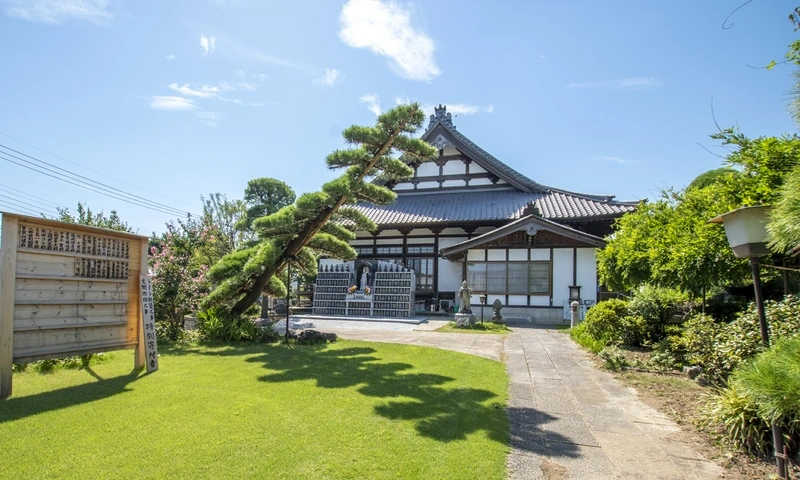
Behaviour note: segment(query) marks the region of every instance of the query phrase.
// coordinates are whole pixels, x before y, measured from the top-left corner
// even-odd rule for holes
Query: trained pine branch
[[[436,149],[420,139],[410,136],[418,131],[424,121],[424,115],[417,103],[397,107],[379,116],[374,127],[352,126],[343,131],[343,137],[352,148],[334,151],[325,160],[329,169],[346,169],[341,176],[323,185],[322,191],[301,195],[294,204],[283,208],[276,213],[255,219],[252,225],[260,240],[257,245],[228,254],[209,270],[209,277],[216,286],[203,303],[204,308],[224,304],[233,304],[230,315],[241,315],[257,301],[262,292],[278,296],[285,294],[286,285],[279,276],[290,258],[302,272],[312,274],[316,272],[318,258],[322,255],[351,261],[357,254],[347,242],[355,238],[354,230],[373,231],[377,225],[353,207],[361,201],[385,206],[394,201],[397,195],[388,188],[373,181],[376,177],[386,181],[401,181],[412,177],[413,171],[403,159],[417,164],[434,159],[437,153]]]

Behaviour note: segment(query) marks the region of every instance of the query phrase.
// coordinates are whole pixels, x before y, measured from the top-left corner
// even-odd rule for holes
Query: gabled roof
[[[450,146],[460,151],[484,168],[522,191],[545,193],[553,192],[589,200],[603,202],[612,202],[615,195],[597,195],[574,192],[543,185],[518,172],[484,150],[457,130],[453,123],[451,114],[446,112],[446,106],[440,105],[434,109],[435,113],[431,115],[429,124],[421,139],[426,141],[440,148],[444,146]],[[614,202],[632,206],[636,206],[639,202]]]
[[[639,202],[621,202],[614,200],[614,195],[591,195],[554,188],[536,182],[510,167],[481,148],[458,131],[452,122],[452,115],[446,112],[446,107],[440,105],[431,116],[429,124],[421,139],[441,149],[448,146],[456,149],[480,166],[507,183],[502,185],[471,186],[462,188],[434,189],[418,192],[414,190],[398,190],[398,199],[393,203],[384,207],[361,202],[355,207],[382,227],[417,225],[421,226],[444,225],[455,225],[466,222],[493,222],[502,223],[519,219],[531,212],[531,207],[536,207],[542,218],[559,221],[574,221],[612,219],[634,210]]]
[[[591,219],[614,218],[634,209],[634,205],[618,202],[603,202],[569,195],[558,192],[538,193],[525,192],[510,188],[494,188],[494,189],[438,193],[430,192],[416,194],[406,193],[399,195],[396,201],[389,205],[381,206],[365,203],[359,203],[356,208],[381,226],[416,224],[455,224],[467,222],[516,220],[524,216],[528,207],[534,205],[545,219],[569,221]]]
[[[481,235],[446,248],[440,250],[441,255],[450,259],[459,257],[462,252],[479,246],[505,236],[514,232],[531,229],[535,236],[537,230],[547,230],[562,236],[585,243],[590,246],[601,248],[605,246],[604,240],[600,238],[551,221],[542,218],[534,215],[528,215],[513,222]]]

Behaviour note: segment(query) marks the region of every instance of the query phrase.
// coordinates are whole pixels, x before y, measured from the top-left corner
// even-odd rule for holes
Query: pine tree
[[[322,191],[301,195],[295,203],[273,214],[256,219],[253,224],[260,241],[254,246],[236,251],[222,258],[209,272],[209,277],[217,286],[204,301],[203,307],[236,302],[230,311],[230,315],[241,315],[256,302],[263,291],[280,297],[285,294],[286,285],[278,276],[290,260],[303,272],[313,274],[316,270],[319,255],[348,260],[356,258],[356,251],[346,243],[355,238],[354,230],[372,231],[377,225],[353,207],[360,201],[383,205],[393,202],[397,196],[383,183],[407,179],[414,174],[408,164],[417,164],[434,159],[436,149],[420,139],[411,136],[419,129],[424,121],[424,115],[417,103],[397,107],[380,115],[374,127],[352,126],[344,130],[343,137],[352,148],[336,151],[327,156],[326,162],[329,169],[346,169],[341,176],[323,185]]]

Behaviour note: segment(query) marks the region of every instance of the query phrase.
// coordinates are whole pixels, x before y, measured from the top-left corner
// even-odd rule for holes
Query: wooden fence
[[[145,365],[145,345],[142,325],[140,275],[147,275],[148,238],[122,232],[6,213],[2,213],[2,242],[0,246],[0,398],[11,396],[13,363],[22,363],[45,359],[135,348],[134,365],[138,369]]]

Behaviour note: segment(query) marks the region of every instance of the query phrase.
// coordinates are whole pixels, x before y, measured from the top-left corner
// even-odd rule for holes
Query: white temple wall
[[[568,299],[569,293],[569,286],[573,285],[573,248],[553,248],[552,283],[552,290],[553,306],[560,306],[564,300]]]
[[[451,160],[446,163],[443,167],[442,171],[444,175],[465,174],[466,165],[460,160]]]
[[[427,162],[422,164],[417,167],[417,177],[434,176],[439,176],[439,167],[433,162]]]
[[[592,248],[579,248],[577,251],[577,285],[581,286],[581,299],[596,301],[597,297],[597,272],[596,249]]]

